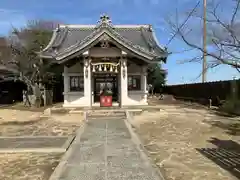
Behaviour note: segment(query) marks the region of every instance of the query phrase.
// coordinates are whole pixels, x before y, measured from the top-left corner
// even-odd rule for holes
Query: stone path
[[[72,136],[68,137],[64,136],[63,137],[49,136],[43,136],[45,137],[37,136],[27,136],[25,137],[0,137],[0,152],[2,153],[21,152],[65,152],[67,148],[68,148],[74,137]]]
[[[154,168],[149,163],[132,139],[129,131],[124,121],[125,120],[115,118],[111,119],[99,118],[100,119],[89,120],[80,138],[77,136],[71,148],[71,152],[63,165],[61,170],[58,169],[59,174],[56,174],[49,179],[54,180],[89,180],[123,180],[161,180],[160,176]]]

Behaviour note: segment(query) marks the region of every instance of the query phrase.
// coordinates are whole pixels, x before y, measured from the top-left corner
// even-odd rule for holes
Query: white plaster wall
[[[91,106],[93,103],[93,80],[91,76],[91,72],[90,68],[83,67],[80,63],[76,63],[76,64],[69,68],[65,67],[63,75],[64,77],[64,107],[72,107]],[[121,106],[143,105],[147,105],[147,101],[146,94],[147,94],[146,87],[146,79],[144,79],[144,74],[143,72],[145,67],[139,66],[135,64],[130,64],[126,69],[126,75],[124,79],[123,76],[122,67],[119,76],[119,94],[120,98],[119,98]],[[89,57],[113,57],[120,56],[121,52],[119,49],[113,48],[104,49],[100,48],[93,48],[89,50]],[[69,87],[70,76],[77,76],[81,75],[85,78],[84,83],[84,92],[70,92]],[[141,75],[141,90],[137,91],[127,91],[128,83],[127,75]],[[88,72],[88,77],[85,76],[86,69]]]
[[[147,100],[147,92],[146,87],[147,87],[146,83],[147,83],[145,78],[147,78],[143,76],[146,76],[146,66],[139,66],[135,64],[130,64],[127,69],[128,75],[141,75],[141,90],[133,91],[128,91],[127,97],[124,100],[123,106],[142,105],[148,105]]]
[[[88,103],[88,99],[85,97],[84,96],[84,92],[69,92],[65,94],[64,95],[64,102],[63,107],[79,107],[84,106]]]
[[[92,90],[93,84],[93,80],[91,76],[91,72],[90,65],[88,69],[87,68],[88,73],[88,77],[85,76],[85,67],[79,62],[74,65],[68,68],[66,66],[64,69],[64,74],[63,72],[64,78],[64,88],[65,86],[64,95],[64,107],[74,107],[87,106],[91,106],[93,103],[94,98],[93,97],[93,88]],[[89,50],[89,57],[119,57],[121,54],[121,50],[117,48],[107,48],[103,49],[103,48],[94,47]],[[80,75],[84,77],[84,91],[82,92],[70,92],[69,86],[70,76],[80,76]]]
[[[146,105],[148,104],[147,101],[144,97],[145,93],[142,91],[129,91],[128,94],[128,104],[131,105]]]
[[[63,107],[78,107],[85,106],[90,103],[88,103],[89,98],[85,96],[84,95],[84,91],[80,92],[70,92],[70,76],[84,76],[83,70],[83,66],[79,63],[76,63],[76,64],[70,67],[69,68],[65,66],[64,69],[64,74],[63,72],[64,80],[64,93],[63,91],[64,98],[64,102]]]
[[[145,95],[144,91],[128,91],[128,95],[126,99],[124,99],[123,107],[124,106],[140,105],[148,105],[147,100],[145,97]]]

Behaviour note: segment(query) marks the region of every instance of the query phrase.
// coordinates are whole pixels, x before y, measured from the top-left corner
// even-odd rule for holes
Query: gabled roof
[[[161,60],[166,61],[167,53],[166,49],[160,46],[157,40],[151,25],[112,25],[108,16],[102,16],[99,24],[95,25],[61,25],[55,30],[54,30],[52,38],[48,45],[40,54],[42,57],[49,58],[53,58],[59,61],[61,61],[72,54],[79,52],[82,53],[90,46],[95,43],[99,41],[102,36],[106,36],[117,43],[122,47],[126,48],[133,53],[138,55],[149,60]]]

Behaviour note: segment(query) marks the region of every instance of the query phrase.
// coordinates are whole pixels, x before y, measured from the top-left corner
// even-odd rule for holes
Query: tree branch
[[[196,43],[190,42],[188,39],[189,35],[183,32],[183,26],[178,28],[174,23],[170,22],[169,24],[173,32],[175,32],[174,37],[178,34],[185,44],[192,48],[197,50],[216,60],[211,67],[214,67],[220,64],[225,64],[233,67],[237,69],[240,68],[240,43],[239,36],[238,24],[235,24],[235,21],[240,4],[240,0],[236,0],[234,11],[230,20],[229,24],[227,23],[216,14],[220,5],[220,2],[213,7],[212,9],[208,8],[208,13],[212,14],[212,19],[208,18],[206,23],[213,23],[211,37],[212,38],[207,49],[211,48],[215,51],[209,51],[205,52],[203,48]],[[193,8],[188,15],[187,20],[194,16],[195,8]],[[195,32],[190,28],[189,24],[185,23],[184,25],[188,26],[189,32]],[[197,57],[187,61],[190,62],[197,60],[195,59],[199,60],[199,57]],[[203,18],[201,15],[200,17],[202,20]],[[207,29],[210,30],[211,27]]]
[[[231,21],[231,26],[233,26],[235,21],[236,16],[240,5],[240,0],[237,0],[236,6],[234,11],[233,14]]]

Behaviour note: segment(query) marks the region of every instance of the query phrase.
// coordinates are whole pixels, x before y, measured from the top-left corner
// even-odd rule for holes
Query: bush
[[[240,116],[240,101],[239,99],[235,99],[231,98],[232,99],[227,99],[219,109],[221,111],[229,114],[234,115]]]
[[[112,96],[112,94],[113,94],[111,90],[104,90],[101,95],[106,96]]]

